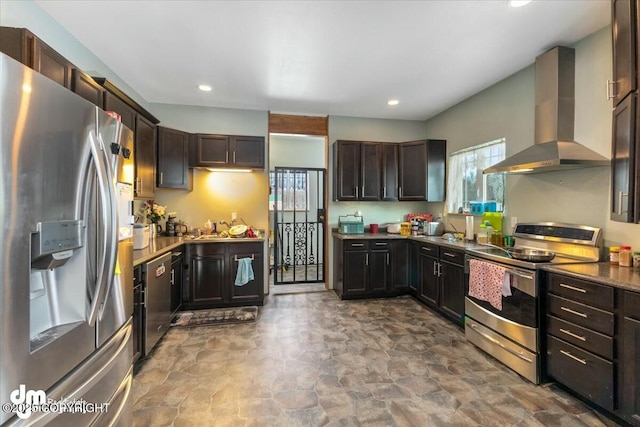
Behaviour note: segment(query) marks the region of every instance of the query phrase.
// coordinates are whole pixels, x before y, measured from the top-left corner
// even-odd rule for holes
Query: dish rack
[[[356,234],[364,234],[364,224],[362,216],[350,215],[346,215],[344,216],[339,216],[338,233],[347,235]]]

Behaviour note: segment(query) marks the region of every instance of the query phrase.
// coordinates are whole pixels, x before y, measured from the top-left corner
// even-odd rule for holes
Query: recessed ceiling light
[[[393,100],[390,100],[386,103],[390,106],[395,106],[399,104],[399,100],[395,99],[391,99]]]
[[[212,87],[208,85],[200,85],[198,86],[199,90],[207,92],[212,91]]]
[[[528,4],[533,0],[509,0],[509,4],[510,6],[515,8],[523,6]]]

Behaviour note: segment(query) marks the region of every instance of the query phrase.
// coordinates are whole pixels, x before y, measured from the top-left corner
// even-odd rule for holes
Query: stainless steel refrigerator
[[[0,53],[0,222],[3,226],[0,249],[0,425],[131,425],[131,413],[129,400],[132,378],[132,336],[131,318],[133,310],[132,272],[133,176],[133,133],[104,111],[59,85]],[[38,408],[29,405],[35,403],[50,403]]]

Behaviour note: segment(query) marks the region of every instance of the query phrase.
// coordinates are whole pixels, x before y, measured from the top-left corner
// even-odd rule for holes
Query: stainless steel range
[[[540,293],[543,274],[540,270],[544,265],[599,262],[602,252],[602,234],[599,228],[580,225],[546,222],[517,224],[514,230],[516,244],[513,252],[489,246],[468,251],[465,262],[465,272],[467,276],[467,291],[465,301],[465,334],[467,339],[533,383],[540,384],[542,368],[540,322],[543,317]],[[517,259],[521,255],[527,258],[546,260],[539,262]]]

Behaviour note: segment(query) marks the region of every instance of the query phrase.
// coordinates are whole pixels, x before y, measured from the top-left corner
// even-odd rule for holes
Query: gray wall
[[[640,247],[640,233],[637,225],[609,222],[610,174],[609,167],[576,170],[528,175],[506,175],[506,191],[505,230],[510,230],[510,217],[516,217],[519,222],[545,220],[585,224],[604,228],[606,245],[628,243],[636,247]],[[426,133],[431,137],[441,137],[448,140],[448,153],[467,147],[504,136],[507,141],[507,156],[516,153],[533,144],[534,136],[534,69],[532,65],[460,103],[426,122]],[[612,72],[611,28],[607,27],[580,41],[574,47],[576,51],[576,99],[575,140],[609,158],[611,157],[611,121],[612,102],[606,100],[605,85]],[[452,223],[464,225],[464,221],[451,215]]]

